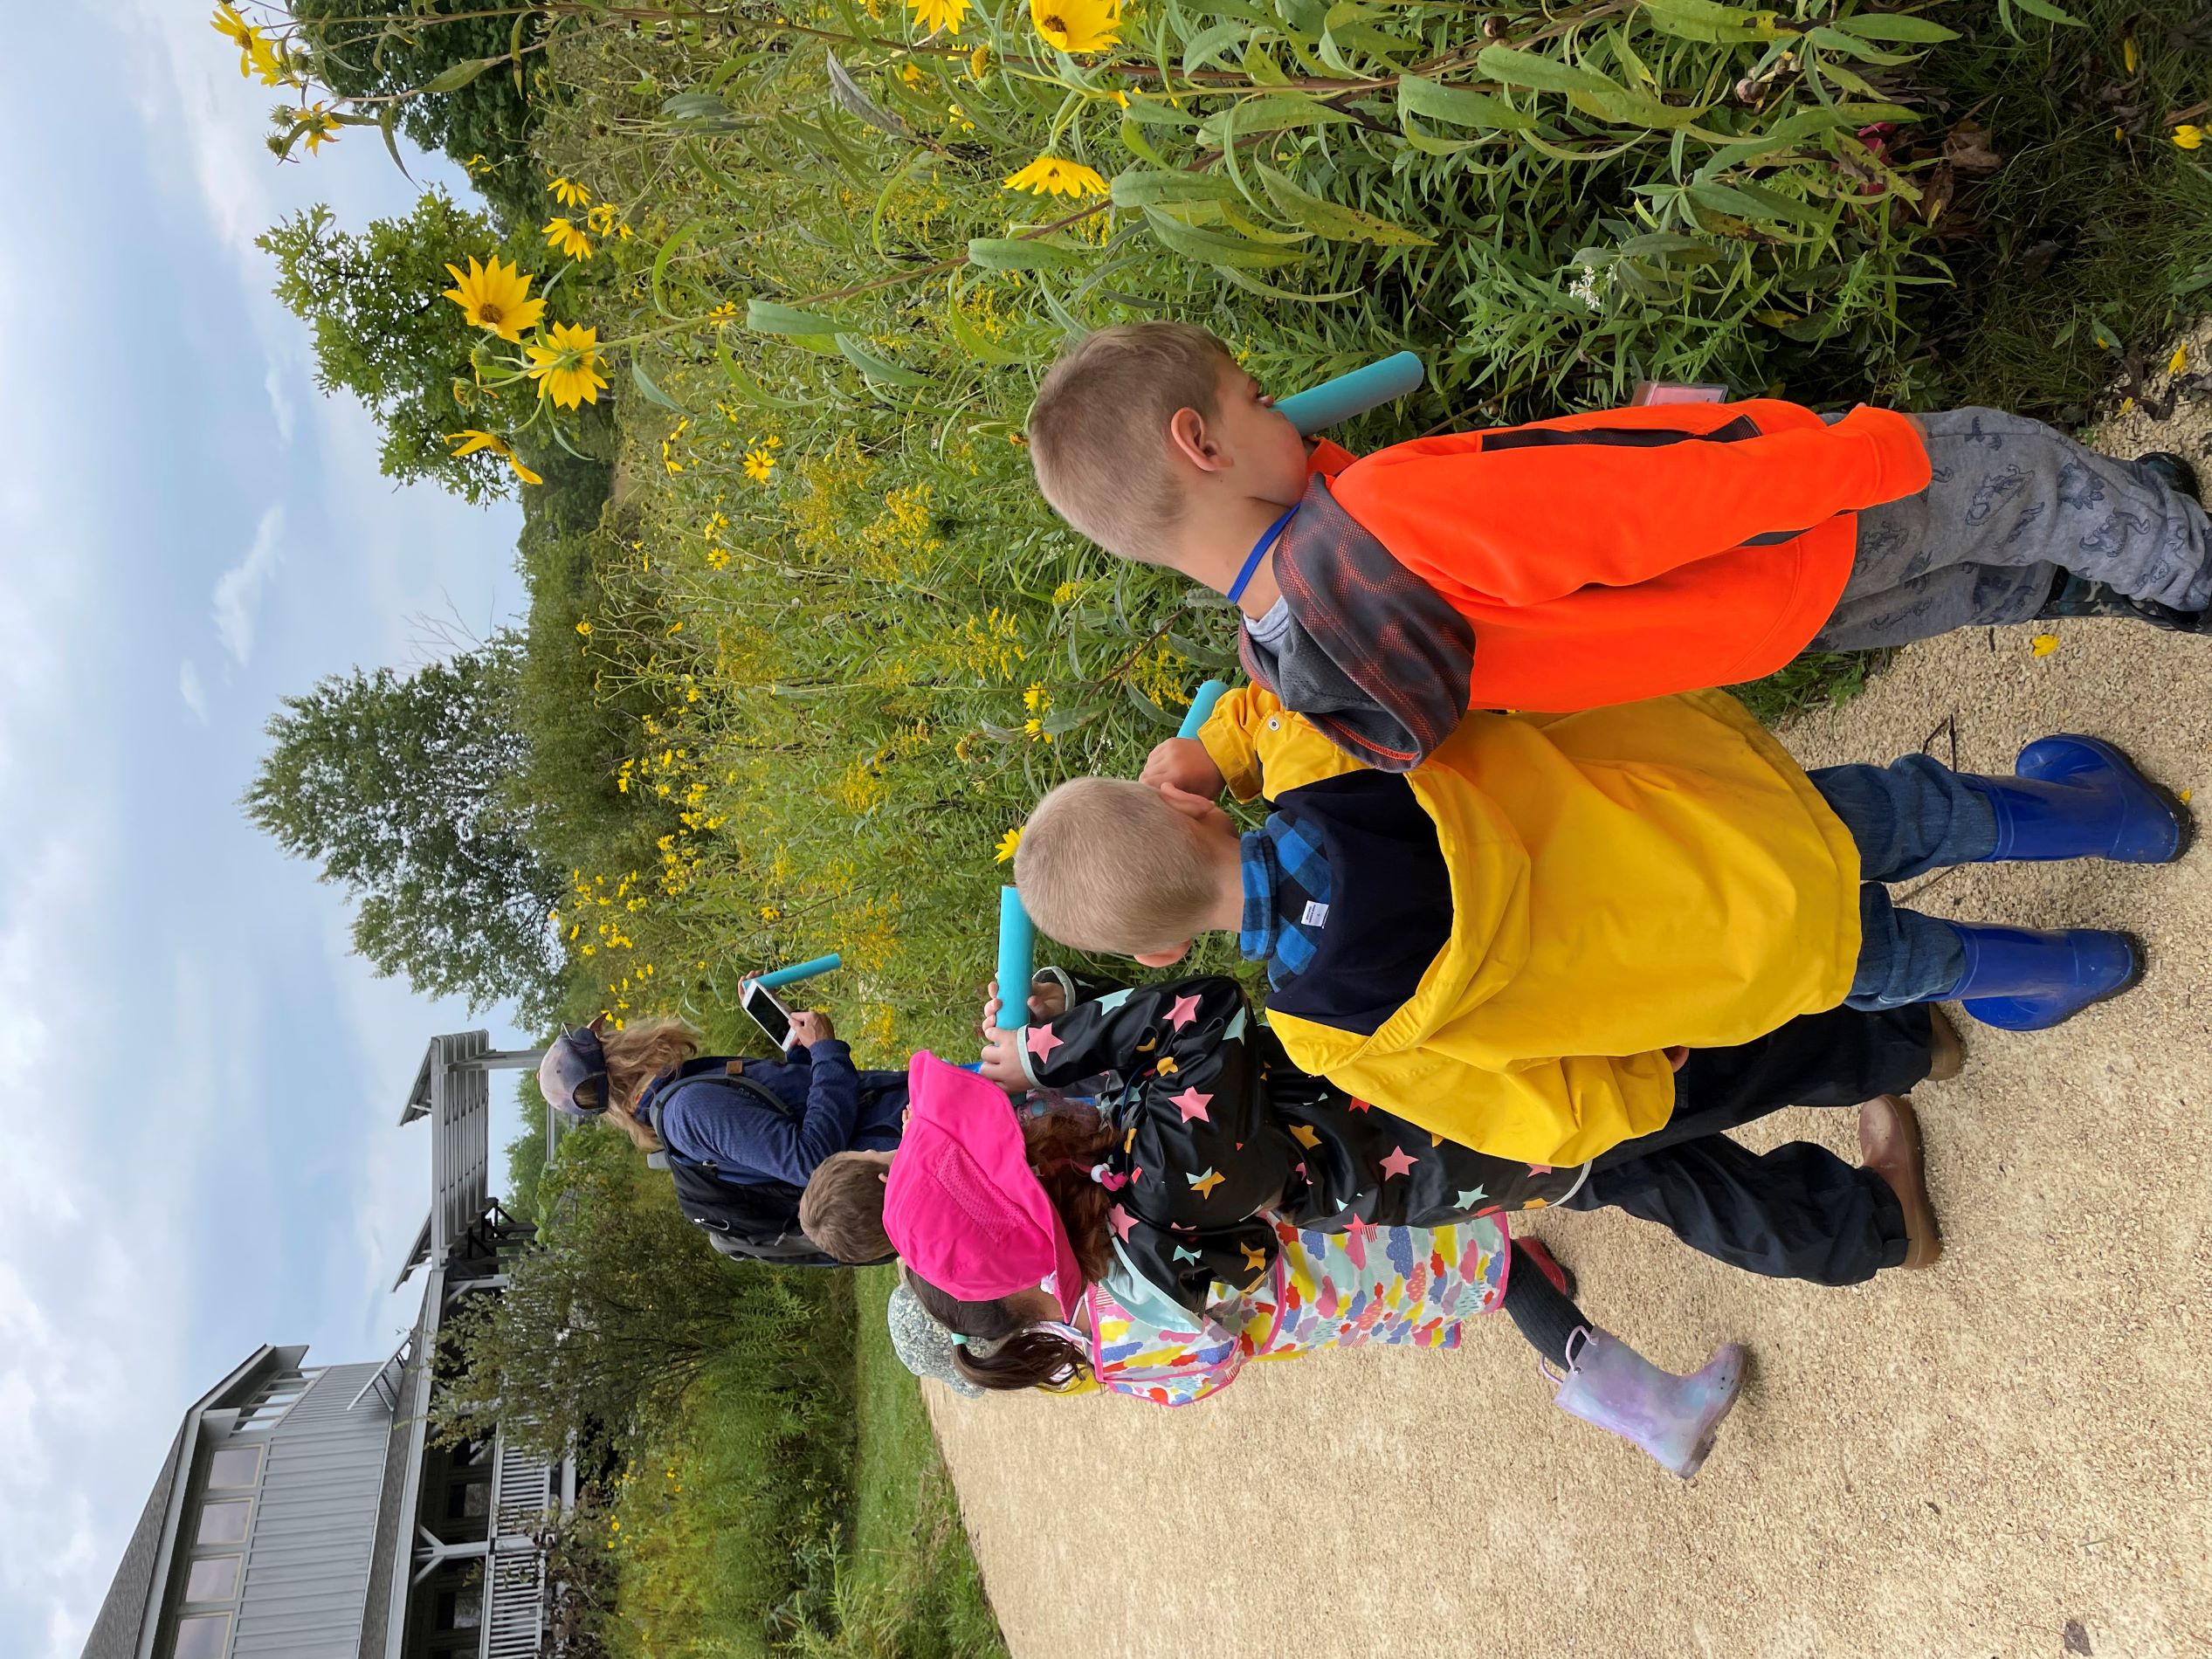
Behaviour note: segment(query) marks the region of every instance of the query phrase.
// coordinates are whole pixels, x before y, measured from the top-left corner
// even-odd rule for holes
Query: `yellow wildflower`
[[[713,308],[707,314],[708,320],[714,322],[719,326],[735,320],[738,315],[738,309],[733,301],[725,301]]]
[[[991,50],[987,43],[975,48],[969,58],[969,68],[971,75],[980,82],[989,72],[992,59]]]
[[[596,329],[555,323],[550,329],[550,347],[534,345],[526,348],[531,364],[527,374],[539,382],[541,396],[549,396],[557,408],[575,409],[583,403],[597,403],[597,391],[610,384],[601,371],[605,365],[596,351]]]
[[[575,624],[575,631],[581,636],[588,637],[593,633],[593,627],[591,623],[588,621],[581,621]]]
[[[748,477],[761,484],[768,483],[776,462],[768,445],[756,445],[747,451],[743,462],[743,469]]]
[[[1057,49],[1072,53],[1106,51],[1117,43],[1121,19],[1120,0],[1030,0],[1030,18],[1039,35]]]
[[[918,85],[923,80],[923,75],[919,67],[910,62],[903,66],[900,72],[900,79],[903,83],[910,86]]]
[[[1004,188],[1025,190],[1040,196],[1060,195],[1071,197],[1105,195],[1108,188],[1106,179],[1088,166],[1047,155],[1040,156],[1003,181]]]
[[[555,218],[542,228],[548,244],[570,258],[587,260],[592,257],[593,250],[582,230],[564,217]]]
[[[300,86],[300,78],[292,65],[290,59],[281,47],[265,38],[257,35],[250,50],[251,67],[259,77],[264,86]]]
[[[522,331],[537,326],[547,302],[527,296],[533,278],[494,256],[483,266],[472,256],[467,274],[450,264],[445,266],[457,286],[440,293],[462,306],[468,324],[486,329],[512,343],[519,343]]]
[[[446,442],[455,446],[451,453],[457,458],[486,450],[506,461],[521,481],[534,485],[542,484],[543,478],[520,462],[507,442],[489,432],[470,429],[446,436]]]
[[[2168,372],[2172,374],[2180,374],[2185,370],[2188,361],[2188,348],[2185,343],[2177,347],[2170,357],[2167,366]]]
[[[603,202],[590,209],[585,217],[591,231],[604,237],[614,231],[620,210],[619,207],[613,203]]]
[[[1018,826],[1006,832],[996,843],[994,862],[1005,863],[1011,861],[1015,855],[1023,835],[1023,829]]]
[[[251,75],[255,46],[258,39],[258,31],[244,19],[232,4],[225,3],[217,5],[210,25],[241,50],[240,73],[244,78]]]
[[[968,0],[906,0],[916,23],[931,34],[940,31],[957,36],[969,8]]]
[[[480,152],[472,155],[464,164],[465,172],[472,178],[485,176],[495,170],[495,166]]]
[[[590,193],[586,186],[564,177],[555,177],[548,187],[562,206],[571,208],[585,207],[590,203]]]
[[[323,104],[318,103],[310,107],[303,107],[298,113],[298,120],[305,126],[304,141],[310,155],[316,154],[324,142],[335,142],[340,123]]]
[[[1050,706],[1051,698],[1042,682],[1032,682],[1023,693],[1025,708],[1034,714]]]
[[[2057,636],[2050,634],[2041,634],[2033,637],[2030,643],[2031,653],[2036,658],[2047,657],[2057,650],[2060,643]]]
[[[2204,129],[2195,124],[2182,123],[2174,128],[2171,134],[2173,143],[2182,149],[2194,150],[2201,147],[2204,138]]]

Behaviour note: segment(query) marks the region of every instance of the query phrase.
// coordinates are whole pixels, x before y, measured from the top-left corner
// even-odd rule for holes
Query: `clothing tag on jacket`
[[[1306,904],[1301,918],[1301,925],[1307,926],[1320,926],[1326,925],[1329,908],[1329,904],[1317,901],[1309,901]]]

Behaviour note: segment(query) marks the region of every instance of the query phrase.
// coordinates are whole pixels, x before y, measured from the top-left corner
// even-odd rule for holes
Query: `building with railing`
[[[500,1293],[508,1263],[533,1231],[502,1211],[488,1191],[490,1071],[536,1064],[538,1054],[494,1050],[480,1031],[432,1039],[400,1120],[430,1124],[432,1203],[397,1283],[420,1274],[424,1292],[417,1322],[389,1358],[354,1365],[311,1366],[304,1346],[264,1346],[249,1355],[187,1411],[84,1649],[84,1659],[524,1659],[544,1653],[559,1589],[548,1573],[545,1529],[575,1503],[574,1463],[550,1463],[513,1451],[493,1422],[465,1445],[433,1445],[427,1433],[439,1327],[465,1298]]]

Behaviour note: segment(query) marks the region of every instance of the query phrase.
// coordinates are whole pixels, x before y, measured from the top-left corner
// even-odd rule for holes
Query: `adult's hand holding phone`
[[[817,1043],[834,1039],[835,1032],[831,1021],[823,1012],[810,1009],[794,1011],[790,1016],[791,1030],[796,1045],[810,1048]]]

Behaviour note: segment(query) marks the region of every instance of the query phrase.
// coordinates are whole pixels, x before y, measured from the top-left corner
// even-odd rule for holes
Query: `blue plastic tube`
[[[1216,704],[1228,689],[1227,682],[1218,679],[1208,679],[1199,687],[1178,730],[1178,738],[1195,739],[1212,712]]]
[[[1001,1030],[1016,1030],[1029,1023],[1028,999],[1034,963],[1035,931],[1016,887],[1005,885],[1001,891],[996,979],[1002,1004],[996,1022]]]
[[[1412,352],[1401,352],[1277,402],[1274,408],[1291,420],[1301,436],[1312,435],[1417,389],[1425,379],[1422,361]]]
[[[757,978],[760,984],[773,988],[799,981],[839,967],[842,964],[841,953],[834,953],[763,974]]]

